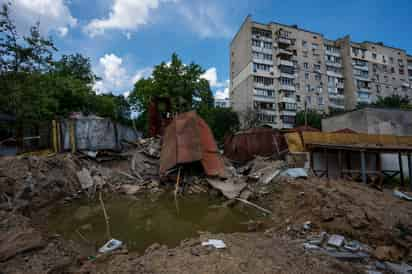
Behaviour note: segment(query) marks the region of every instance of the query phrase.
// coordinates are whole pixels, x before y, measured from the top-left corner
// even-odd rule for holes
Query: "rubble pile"
[[[279,232],[285,231],[289,234],[297,238],[305,237],[306,233],[301,225],[310,221],[312,231],[325,231],[348,236],[366,244],[377,250],[398,250],[399,258],[412,262],[412,203],[401,200],[393,196],[389,189],[382,192],[365,185],[354,182],[336,180],[324,180],[312,177],[305,180],[299,180],[281,179],[277,184],[277,188],[266,202],[271,204],[270,208],[273,212],[273,228]],[[392,255],[385,255],[387,260]]]
[[[23,210],[28,208],[32,209],[41,208],[52,202],[64,197],[75,194],[82,188],[77,179],[76,173],[79,168],[78,164],[72,155],[68,154],[66,155],[58,155],[51,157],[21,157],[5,158],[0,161],[0,209],[11,210]]]

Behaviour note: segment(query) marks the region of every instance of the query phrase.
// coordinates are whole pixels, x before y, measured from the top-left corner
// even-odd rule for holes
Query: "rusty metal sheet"
[[[268,128],[254,128],[236,133],[225,138],[224,147],[224,155],[233,161],[244,162],[251,160],[256,156],[273,156],[279,158],[287,151],[287,144],[282,134],[276,130]]]
[[[162,146],[160,162],[160,174],[163,175],[169,170],[179,164],[185,164],[200,161],[207,176],[224,176],[224,164],[219,154],[212,132],[206,123],[193,111],[180,114],[172,121],[170,125],[166,128]]]

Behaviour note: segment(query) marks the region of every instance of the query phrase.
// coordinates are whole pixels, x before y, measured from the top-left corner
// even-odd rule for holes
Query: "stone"
[[[82,170],[76,173],[79,181],[81,185],[82,189],[87,189],[93,186],[94,184],[94,183],[89,170],[85,168],[82,169]]]
[[[330,236],[327,243],[328,243],[328,245],[339,248],[340,247],[343,245],[345,238],[343,236],[334,234]]]
[[[399,264],[387,262],[385,262],[387,269],[393,273],[398,274],[408,274],[412,273],[412,266],[405,263]]]
[[[378,260],[391,261],[397,261],[401,259],[402,257],[401,251],[396,247],[394,246],[379,246],[374,250],[373,254]]]

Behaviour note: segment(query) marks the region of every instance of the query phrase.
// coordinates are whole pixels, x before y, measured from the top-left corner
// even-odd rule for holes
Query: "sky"
[[[205,71],[203,77],[209,81],[216,98],[223,98],[228,95],[229,75],[229,48],[230,42],[247,15],[252,15],[252,20],[264,23],[273,21],[288,24],[296,24],[301,28],[321,33],[327,38],[334,39],[350,34],[353,41],[380,41],[392,46],[404,49],[412,55],[412,1],[406,0],[368,0],[325,1],[313,0],[309,1],[247,0],[69,0],[0,0],[0,3],[12,2],[11,14],[21,34],[27,32],[30,26],[39,21],[43,35],[50,35],[59,50],[56,55],[69,54],[78,52],[90,58],[93,69],[102,80],[96,83],[94,87],[97,92],[102,93],[110,92],[127,95],[139,78],[151,76],[152,67],[163,61],[168,62],[173,52],[177,53],[186,64],[194,62],[202,66]]]

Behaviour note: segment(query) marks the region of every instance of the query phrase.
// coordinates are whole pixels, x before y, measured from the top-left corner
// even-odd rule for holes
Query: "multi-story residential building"
[[[389,47],[382,44],[369,42],[357,43],[352,42],[349,36],[336,40],[329,40],[319,33],[302,29],[295,25],[291,26],[272,22],[268,24],[256,23],[248,16],[231,42],[230,57],[230,98],[232,108],[239,113],[242,122],[250,118],[253,113],[261,123],[277,128],[288,128],[293,127],[297,110],[312,109],[325,113],[338,110],[352,110],[360,103],[371,103],[379,96],[386,96],[394,94],[405,95],[412,95],[412,56],[408,56],[404,50]]]
[[[214,105],[215,107],[228,108],[230,107],[230,102],[229,98],[225,98],[223,99],[219,98],[215,98],[214,101]]]

